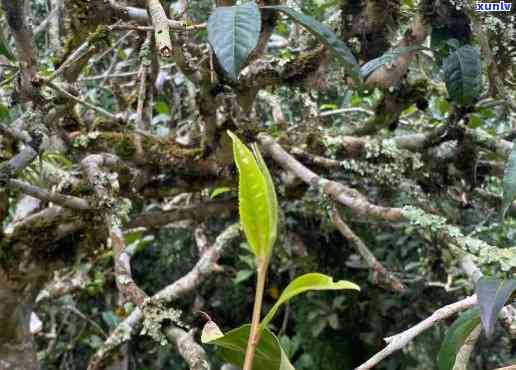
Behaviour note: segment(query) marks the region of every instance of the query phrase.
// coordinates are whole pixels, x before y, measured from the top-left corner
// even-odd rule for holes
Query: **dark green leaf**
[[[480,323],[480,313],[478,307],[475,307],[463,313],[452,325],[448,330],[445,339],[444,339],[438,354],[438,370],[452,370],[455,363],[456,357],[465,341],[471,333]]]
[[[217,345],[220,349],[220,354],[223,360],[241,368],[243,365],[251,325],[247,324],[232,330],[221,336],[221,332],[213,327],[213,323],[209,322],[210,327],[209,331],[203,330],[202,342]],[[295,370],[280,345],[278,338],[266,328],[261,333],[261,337],[257,347],[253,366],[253,370]]]
[[[244,4],[230,7],[217,7],[208,19],[208,39],[214,51],[221,66],[232,78],[237,79],[239,72],[246,61],[250,53],[257,45],[261,27],[261,17],[260,12],[255,2],[249,2]]]
[[[482,323],[487,337],[491,336],[494,330],[495,322],[500,311],[516,289],[516,279],[506,280],[500,280],[492,278],[482,278],[477,282],[476,289],[477,298],[479,303]]]
[[[464,106],[471,105],[480,94],[482,85],[481,80],[482,73],[481,68],[480,51],[476,48],[470,45],[466,45],[454,51],[444,60],[443,65],[444,78],[448,92],[450,98],[457,103]]]
[[[350,74],[357,82],[361,82],[359,66],[356,59],[344,42],[340,40],[330,28],[311,17],[302,13],[300,13],[286,6],[279,5],[277,6],[266,6],[262,8],[276,10],[285,14],[290,18],[303,26],[310,32],[318,38],[322,43],[333,51],[339,61]]]
[[[456,39],[450,37],[450,29],[446,26],[441,27],[434,27],[432,28],[430,44],[431,49],[436,53],[441,54],[446,51],[448,53],[453,50],[458,49],[461,45],[460,41]]]
[[[516,197],[516,144],[513,143],[512,151],[506,164],[505,169],[503,181],[503,189],[502,210],[501,214],[502,220],[504,219],[507,211]]]
[[[449,30],[445,27],[432,27],[430,39],[430,47],[433,49],[438,49],[444,46],[445,46],[446,42],[449,38]]]
[[[360,69],[361,78],[365,79],[372,73],[377,69],[388,63],[392,63],[396,59],[402,54],[413,51],[421,50],[426,48],[419,45],[413,45],[411,46],[398,48],[387,52],[381,56],[377,58],[371,60],[364,64]]]

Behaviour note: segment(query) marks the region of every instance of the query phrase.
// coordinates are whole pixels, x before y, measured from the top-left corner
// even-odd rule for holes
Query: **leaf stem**
[[[252,370],[253,361],[258,343],[259,343],[261,331],[259,326],[260,320],[262,303],[268,264],[268,258],[259,259],[259,262],[257,268],[257,279],[253,312],[250,333],[247,346],[245,357],[243,370]]]

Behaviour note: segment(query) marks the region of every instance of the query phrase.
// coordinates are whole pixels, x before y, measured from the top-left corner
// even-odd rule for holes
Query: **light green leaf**
[[[295,370],[282,348],[278,339],[274,334],[267,329],[262,331],[260,339],[256,349],[256,353],[253,364],[253,370]],[[251,325],[247,324],[230,331],[221,337],[214,336],[213,339],[209,339],[209,336],[205,336],[203,342],[216,345],[220,348],[220,355],[224,361],[231,363],[237,367],[242,368],[244,361]]]
[[[213,199],[220,195],[230,191],[234,190],[233,188],[229,187],[219,187],[215,189],[214,189],[210,195],[210,199]]]
[[[228,131],[228,135],[232,138],[234,157],[239,173],[239,210],[241,222],[243,228],[249,245],[255,256],[268,258],[275,242],[277,231],[277,204],[275,191],[268,171],[256,147],[259,158],[257,160],[252,152],[232,133]]]
[[[503,181],[503,191],[502,210],[501,217],[503,221],[507,212],[513,201],[516,197],[516,144],[513,143],[512,151],[506,164],[505,169]]]
[[[161,114],[164,114],[169,115],[170,113],[170,109],[167,103],[163,101],[159,101],[155,103],[154,106],[155,111]]]
[[[273,246],[277,238],[278,210],[278,204],[277,197],[271,175],[268,169],[256,143],[252,145],[253,152],[256,158],[257,163],[261,171],[265,178],[267,186],[266,192],[267,198],[267,202],[269,206],[267,208],[269,215],[270,230],[269,231],[269,245]]]
[[[247,269],[245,270],[239,270],[236,276],[233,280],[234,284],[238,284],[249,279],[255,272],[256,271]]]
[[[493,278],[487,278],[483,277],[476,283],[476,292],[479,304],[481,316],[481,320],[487,337],[491,337],[494,331],[494,325],[499,313],[516,289],[516,279],[506,280],[501,280]]]
[[[297,278],[288,285],[282,293],[275,304],[263,320],[260,325],[261,328],[265,328],[270,321],[271,321],[281,305],[293,297],[307,291],[316,290],[338,290],[349,289],[360,290],[359,286],[351,282],[342,280],[340,281],[334,282],[332,277],[318,273],[308,273]]]
[[[136,230],[132,230],[124,234],[125,245],[129,245],[135,242],[136,242],[144,237],[144,229],[134,229]]]
[[[237,79],[239,72],[246,61],[250,53],[257,45],[261,27],[261,17],[259,9],[255,2],[250,2],[239,5],[228,7],[219,7],[215,9],[208,19],[208,40],[214,51],[221,66],[233,79]]]
[[[480,313],[478,307],[475,307],[463,313],[452,325],[447,332],[445,339],[444,339],[438,354],[438,370],[452,370],[458,353],[466,340],[471,333],[480,323]]]
[[[450,111],[450,105],[447,100],[443,99],[438,99],[438,105],[439,111],[443,116],[449,113]]]
[[[444,60],[443,65],[444,78],[448,92],[450,98],[457,103],[464,106],[471,105],[480,94],[482,86],[482,75],[480,53],[478,49],[470,45],[465,45],[454,51]]]
[[[281,5],[276,6],[264,6],[263,8],[279,11],[285,14],[290,18],[303,26],[311,33],[315,36],[327,47],[333,52],[341,64],[353,78],[357,83],[361,84],[360,70],[356,59],[344,42],[338,38],[334,32],[328,27],[315,19],[305,14],[298,12],[291,8]]]

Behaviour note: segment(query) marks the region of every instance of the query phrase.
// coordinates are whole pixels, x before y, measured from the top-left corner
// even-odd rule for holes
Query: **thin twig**
[[[346,113],[362,113],[371,116],[375,114],[372,110],[367,109],[358,107],[353,107],[351,108],[345,108],[326,111],[320,113],[319,116],[323,117],[326,116],[336,115]]]
[[[119,117],[105,110],[77,97],[49,80],[45,80],[44,83],[55,90],[61,93],[72,100],[86,107],[91,109],[100,114],[111,120],[115,121],[119,121]]]
[[[89,51],[90,43],[88,39],[82,44],[74,51],[68,57],[50,77],[48,77],[47,81],[50,82],[62,75],[67,68],[85,55]]]
[[[134,76],[139,74],[140,73],[139,69],[136,71],[128,72],[124,72],[111,74],[107,76],[105,74],[101,75],[80,78],[78,82],[87,81],[93,81],[106,78],[122,78]],[[175,62],[170,64],[168,64],[161,66],[160,65],[160,70],[165,70],[176,66]]]
[[[398,279],[379,262],[371,251],[367,247],[363,241],[356,235],[342,219],[338,213],[337,209],[333,208],[331,212],[331,217],[332,221],[343,236],[354,246],[356,250],[362,257],[373,272],[375,276],[375,281],[382,283],[397,292],[404,292],[406,289],[402,282]]]
[[[459,312],[467,309],[477,304],[477,299],[476,295],[472,295],[455,303],[442,307],[437,310],[429,317],[412,327],[401,333],[384,339],[388,344],[385,348],[373,356],[366,362],[355,369],[356,370],[366,370],[371,369],[393,353],[403,348],[417,336],[426,330],[430,328],[439,322]]]
[[[51,20],[58,14],[59,10],[58,8],[53,8],[48,15],[34,30],[34,34],[35,36],[37,35],[46,29],[50,23]]]
[[[17,71],[16,72],[12,74],[12,75],[5,79],[0,83],[0,87],[2,87],[8,84],[14,80],[19,74],[21,72]]]
[[[116,41],[114,45],[113,45],[102,53],[102,54],[93,60],[92,63],[93,64],[97,63],[110,53],[112,51],[118,47],[119,47],[122,42],[127,38],[135,32],[133,31],[129,31]]]
[[[147,36],[140,50],[140,55],[139,84],[137,107],[135,123],[136,127],[139,132],[146,132],[147,126],[144,117],[144,108],[147,97],[147,93],[146,84],[149,67],[151,63],[150,58],[151,58],[150,53],[151,33],[147,33]],[[136,154],[138,158],[143,158],[143,148],[140,134],[135,137]]]
[[[53,202],[54,203],[66,207],[81,210],[87,210],[92,209],[87,200],[82,199],[74,196],[70,196],[35,186],[16,179],[10,179],[7,184],[10,189],[21,191],[23,193],[45,201]]]
[[[143,117],[143,112],[146,95],[146,84],[147,66],[143,62],[140,68],[140,78],[137,108],[135,124],[139,132],[145,132],[146,126]],[[137,135],[135,138],[135,143],[137,156],[141,158],[143,155],[143,148],[141,140],[141,135]]]

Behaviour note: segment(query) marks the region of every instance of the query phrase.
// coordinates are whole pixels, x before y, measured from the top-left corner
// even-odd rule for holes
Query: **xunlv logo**
[[[506,3],[503,1],[501,1],[497,3],[476,3],[476,9],[474,9],[478,12],[493,11],[499,11],[497,12],[505,11],[507,12],[511,10],[512,4],[513,3]]]

